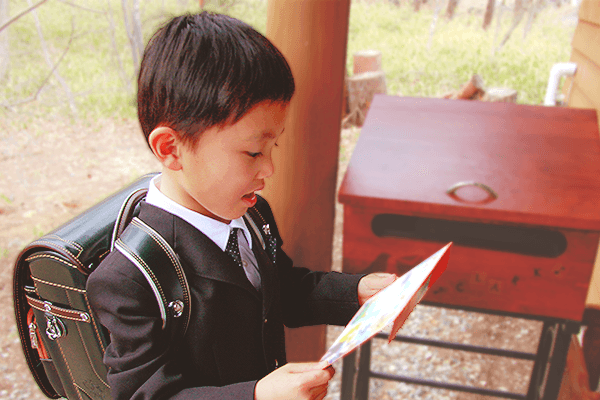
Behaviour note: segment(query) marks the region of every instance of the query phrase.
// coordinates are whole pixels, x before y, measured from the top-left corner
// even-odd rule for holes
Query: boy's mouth
[[[257,200],[256,194],[253,192],[243,195],[241,200],[245,201],[248,207],[252,207],[256,204]]]

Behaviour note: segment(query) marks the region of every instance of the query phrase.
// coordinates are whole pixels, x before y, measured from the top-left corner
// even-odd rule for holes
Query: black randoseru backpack
[[[106,380],[107,370],[102,360],[109,337],[108,332],[99,324],[90,308],[85,289],[86,281],[89,274],[115,246],[127,255],[142,272],[149,282],[157,298],[162,317],[167,343],[177,343],[176,337],[184,334],[190,318],[189,289],[177,257],[163,239],[150,228],[134,217],[137,212],[136,206],[145,196],[150,180],[157,174],[149,174],[89,209],[57,229],[28,245],[17,258],[13,284],[16,321],[26,360],[37,383],[44,394],[51,398],[66,397],[70,399],[110,399],[110,389]]]

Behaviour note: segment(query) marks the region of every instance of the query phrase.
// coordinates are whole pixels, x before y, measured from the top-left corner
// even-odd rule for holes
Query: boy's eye
[[[255,158],[262,154],[261,152],[254,153],[252,152],[247,152],[247,156],[248,155],[253,158]]]

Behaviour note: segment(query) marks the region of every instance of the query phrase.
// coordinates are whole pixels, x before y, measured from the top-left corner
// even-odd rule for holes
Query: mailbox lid
[[[526,224],[600,231],[600,144],[596,111],[592,110],[428,98],[412,98],[378,95],[373,101],[340,189],[339,198],[345,205],[384,209],[403,214],[504,223]],[[479,186],[465,186],[450,195],[446,191],[460,182],[475,182],[491,188],[498,196],[494,200]]]

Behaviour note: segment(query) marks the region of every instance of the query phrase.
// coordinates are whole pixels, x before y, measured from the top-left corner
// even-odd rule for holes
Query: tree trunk
[[[446,11],[446,16],[447,20],[452,20],[454,16],[456,9],[458,5],[459,0],[449,0],[448,3]]]
[[[495,0],[488,0],[484,17],[482,28],[485,30],[488,28],[493,18],[494,11],[495,5]]]
[[[433,37],[437,23],[441,6],[440,5],[440,0],[436,0],[435,8],[433,18],[432,17],[432,22],[430,28],[430,34],[429,36],[427,48],[430,49],[431,47]]]
[[[130,8],[127,0],[121,0],[122,5],[125,28],[130,45],[134,67],[137,75],[137,73],[143,52],[143,42],[141,30],[141,22],[139,6],[139,0],[133,0]]]
[[[110,34],[111,44],[113,49],[113,53],[115,61],[118,66],[118,71],[122,81],[125,86],[128,93],[133,93],[132,78],[128,76],[124,67],[117,43],[115,34],[116,30],[116,25],[114,20],[112,8],[110,0],[105,0],[107,9],[106,10],[105,15],[108,21],[110,28]]]
[[[526,10],[523,6],[522,2],[520,6],[519,14],[513,14],[513,22],[511,26],[505,35],[503,39],[497,47],[496,52],[500,51],[500,50],[507,42],[511,36],[513,32],[517,27],[521,21],[524,15]],[[515,6],[516,7],[516,3]],[[516,8],[515,9],[516,12]]]
[[[420,11],[420,7],[422,2],[421,0],[413,0],[413,7],[415,12],[419,12]]]
[[[10,61],[10,53],[9,36],[8,29],[3,30],[5,31],[0,32],[0,82],[4,83],[8,78],[9,69]],[[8,21],[9,17],[9,0],[0,0],[0,25],[2,25]]]
[[[517,19],[524,11],[524,4],[523,0],[515,0],[514,4],[513,13],[513,20]]]

